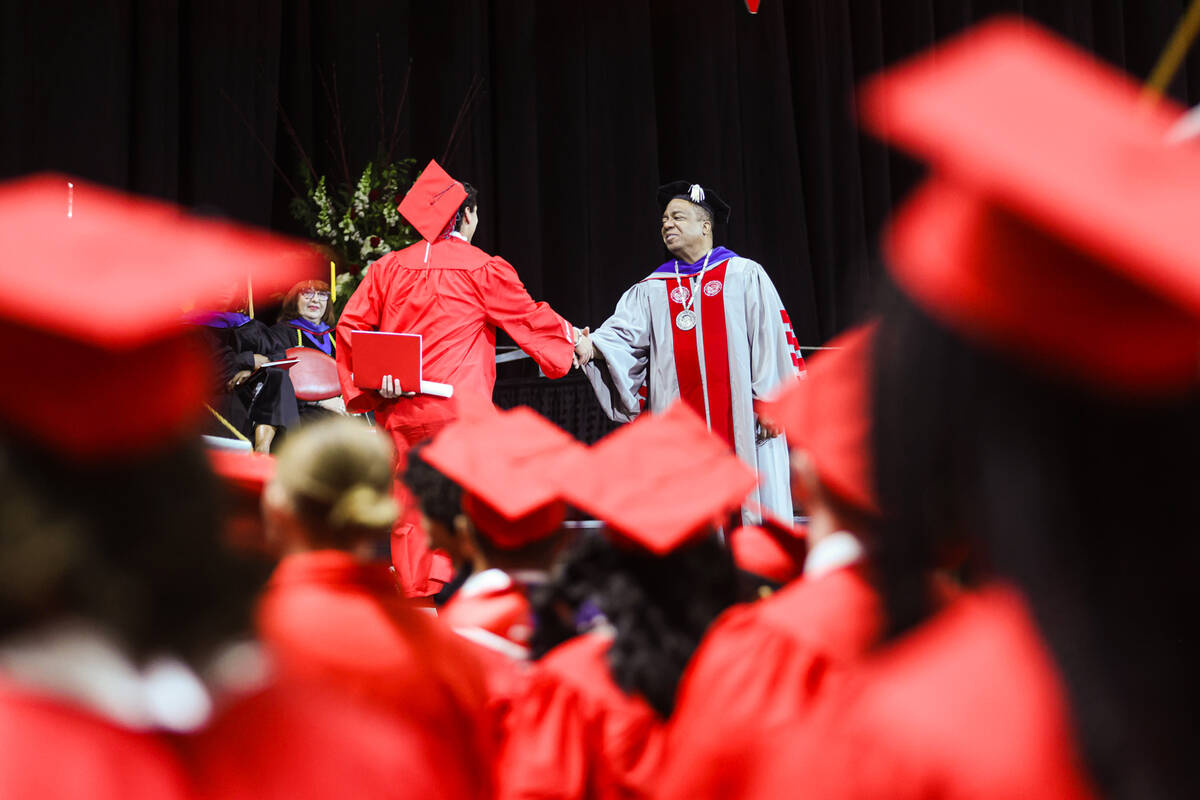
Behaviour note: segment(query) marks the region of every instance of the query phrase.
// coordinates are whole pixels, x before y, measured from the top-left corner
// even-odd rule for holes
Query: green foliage
[[[293,217],[305,227],[309,235],[332,248],[350,271],[338,274],[337,285],[338,304],[335,312],[340,316],[341,308],[357,286],[370,263],[391,251],[401,249],[417,241],[419,237],[400,215],[396,207],[411,184],[415,160],[410,158],[391,162],[379,158],[367,164],[355,184],[343,184],[331,189],[326,176],[316,176],[302,169],[303,196],[293,197],[289,208]]]

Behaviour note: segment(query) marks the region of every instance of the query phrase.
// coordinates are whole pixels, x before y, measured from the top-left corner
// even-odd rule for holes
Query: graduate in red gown
[[[280,451],[276,473],[265,493],[264,508],[268,537],[285,552],[262,597],[258,609],[258,633],[282,672],[290,677],[326,685],[377,709],[391,709],[422,727],[461,756],[458,767],[482,781],[473,791],[486,793],[491,753],[484,717],[487,702],[482,671],[466,644],[451,635],[400,593],[385,564],[374,559],[373,543],[393,525],[397,508],[391,492],[393,455],[390,439],[354,419],[336,418],[317,423],[291,436]]]
[[[282,289],[316,265],[307,246],[222,223],[189,218],[178,210],[51,174],[0,185],[0,235],[12,255],[0,268],[10,292],[0,309],[0,323],[13,347],[0,357],[5,375],[19,376],[23,390],[0,392],[0,764],[0,796],[42,798],[327,797],[340,792],[362,797],[470,797],[453,773],[446,781],[438,743],[412,722],[262,679],[255,644],[245,639],[261,571],[232,556],[221,540],[220,495],[197,435],[213,368],[196,331],[177,322],[180,305],[214,303],[223,287],[250,274],[263,292]]]
[[[508,662],[526,661],[534,626],[528,596],[531,589],[547,582],[550,567],[564,540],[562,526],[567,508],[553,478],[584,448],[565,432],[525,406],[502,412],[481,398],[476,414],[463,416],[442,430],[419,454],[419,460],[461,486],[461,507],[448,528],[427,526],[431,534],[459,563],[468,562],[474,571],[439,612],[440,621],[485,650]]]
[[[1143,101],[1136,84],[1029,22],[1004,20],[983,26],[867,84],[862,104],[869,127],[932,163],[933,173],[894,217],[885,238],[890,272],[899,290],[883,312],[875,359],[875,437],[880,501],[887,510],[877,562],[894,645],[873,662],[812,747],[770,736],[781,751],[800,753],[789,768],[764,758],[762,796],[783,797],[803,778],[823,797],[1185,797],[1200,793],[1194,759],[1197,658],[1180,645],[1192,637],[1196,589],[1195,486],[1200,477],[1200,379],[1195,364],[1200,331],[1200,235],[1185,208],[1197,200],[1200,153],[1165,142],[1180,110]],[[957,552],[974,591],[938,614],[911,576]]]
[[[429,163],[398,208],[424,240],[375,262],[343,310],[337,329],[339,371],[347,409],[357,413],[373,411],[379,424],[392,434],[401,462],[408,447],[430,437],[454,418],[454,405],[449,399],[428,395],[402,396],[391,386],[364,390],[353,382],[353,330],[405,332],[423,335],[422,379],[451,384],[457,394],[465,392],[491,398],[495,379],[495,328],[502,327],[551,379],[564,376],[574,361],[575,329],[546,304],[532,300],[510,263],[470,245],[479,219],[476,190],[451,178],[434,162]],[[405,592],[415,597],[435,594],[452,575],[446,555],[427,552],[415,517],[406,517],[394,533],[393,562]]]
[[[783,397],[762,412],[785,430],[791,450],[794,494],[810,517],[804,575],[765,600],[729,610],[703,639],[681,684],[675,711],[669,725],[668,758],[657,790],[660,797],[728,796],[754,762],[743,747],[762,728],[779,724],[798,725],[834,679],[858,662],[881,633],[882,621],[878,598],[867,571],[866,550],[879,519],[870,457],[869,370],[872,329],[863,326],[831,342],[833,349],[810,361],[808,379],[793,384]]]
[[[644,417],[601,440],[572,467],[558,475],[571,502],[606,523],[606,534],[581,537],[556,579],[570,583],[569,589],[589,597],[603,616],[591,629],[550,649],[533,665],[525,691],[512,702],[500,766],[499,794],[507,798],[625,798],[649,796],[658,779],[662,765],[663,721],[671,713],[677,681],[707,625],[738,596],[738,576],[728,552],[718,540],[714,529],[738,510],[756,479],[725,442],[708,432],[702,419],[681,403],[663,414]],[[547,604],[539,618],[554,615],[553,604]]]

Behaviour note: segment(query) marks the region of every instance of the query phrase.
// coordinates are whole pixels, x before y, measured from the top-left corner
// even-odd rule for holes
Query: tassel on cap
[[[660,206],[664,208],[672,199],[677,198],[685,199],[708,210],[713,216],[715,222],[723,224],[728,223],[730,215],[730,206],[711,189],[706,190],[699,184],[680,180],[671,182],[660,186],[657,193]]]

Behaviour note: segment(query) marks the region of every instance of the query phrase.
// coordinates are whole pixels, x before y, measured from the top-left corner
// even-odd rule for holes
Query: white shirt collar
[[[473,597],[485,594],[505,591],[516,584],[530,586],[547,583],[549,579],[548,573],[541,570],[514,570],[510,573],[497,568],[490,568],[481,572],[471,574],[458,590],[458,594],[464,597]]]
[[[460,232],[455,230],[446,235],[449,237],[455,237],[465,242],[468,241],[464,235]]]
[[[0,671],[26,689],[71,703],[125,727],[143,730],[160,729],[181,732],[193,730],[203,725],[212,713],[213,701],[203,682],[181,660],[161,655],[139,669],[112,639],[94,626],[82,621],[64,621],[9,639],[0,645]]]
[[[839,569],[860,562],[865,555],[865,550],[858,538],[846,531],[837,531],[823,538],[812,547],[806,556],[803,573],[806,578],[817,578]]]
[[[502,570],[494,568],[490,568],[480,572],[471,574],[458,590],[458,594],[464,597],[473,597],[489,593],[505,591],[512,586],[513,580],[508,574]]]
[[[529,569],[521,569],[519,570],[512,570],[508,573],[514,582],[526,587],[537,586],[548,583],[550,579],[549,573],[545,570]]]

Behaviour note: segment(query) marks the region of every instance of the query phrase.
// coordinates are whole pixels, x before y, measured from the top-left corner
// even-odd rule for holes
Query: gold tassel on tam
[[[1171,37],[1156,63],[1154,68],[1144,87],[1142,97],[1143,101],[1151,101],[1162,97],[1200,31],[1200,0],[1193,0],[1189,8],[1177,24]]]

